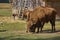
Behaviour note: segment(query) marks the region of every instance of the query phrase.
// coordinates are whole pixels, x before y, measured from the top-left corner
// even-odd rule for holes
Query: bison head
[[[35,29],[36,27],[34,23],[33,25],[31,25],[30,29],[29,27],[29,32],[35,32]]]
[[[36,28],[35,23],[33,23],[30,19],[27,23],[27,32],[35,32],[35,26]]]

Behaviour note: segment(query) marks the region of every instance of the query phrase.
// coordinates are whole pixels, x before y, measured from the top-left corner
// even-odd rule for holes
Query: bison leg
[[[15,16],[13,16],[14,18],[15,21]]]
[[[32,32],[35,33],[35,31],[36,27],[34,26],[33,25]]]
[[[23,21],[24,19],[24,15],[23,13],[21,18],[22,18]]]
[[[33,30],[35,31],[32,32],[36,33],[35,32],[36,27],[35,26]]]
[[[39,33],[39,28],[41,27],[37,27],[37,33]]]
[[[52,32],[55,32],[55,20],[51,20],[50,22],[52,27]]]
[[[13,13],[13,17],[15,21],[15,17],[16,17]]]
[[[30,21],[28,21],[27,24],[27,31],[26,32],[28,33],[31,25]]]
[[[45,25],[42,25],[41,28],[40,32],[42,32],[43,26]]]
[[[41,29],[40,31],[41,33],[44,25],[44,22],[41,23]]]

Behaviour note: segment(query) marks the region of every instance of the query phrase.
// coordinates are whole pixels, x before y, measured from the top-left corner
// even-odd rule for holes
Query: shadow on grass
[[[58,37],[48,38],[31,38],[33,39],[29,38],[21,38],[23,37],[19,38],[13,38],[9,37],[5,38],[0,38],[0,40],[60,40],[60,36],[56,36]]]
[[[55,33],[60,32],[60,30],[55,30],[57,31],[53,32],[49,29],[47,30],[43,30],[42,34],[43,33]]]
[[[0,30],[0,32],[6,32],[8,30]]]
[[[56,30],[55,32],[51,32],[51,30],[49,29],[47,30],[42,30],[44,31],[39,33],[55,33],[60,32],[60,30]],[[6,32],[8,30],[0,30],[0,32]]]

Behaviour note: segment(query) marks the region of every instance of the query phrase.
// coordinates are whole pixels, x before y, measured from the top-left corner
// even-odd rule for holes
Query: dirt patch
[[[26,23],[26,21],[24,20],[18,20],[18,19],[17,17],[15,21],[12,17],[0,17],[0,22],[2,22],[13,23],[19,22]],[[30,33],[26,33],[26,31],[14,31],[11,33],[22,34],[32,34]],[[59,34],[60,36],[60,31],[54,33],[50,33],[47,31],[48,32],[44,31],[43,33],[38,33],[41,34],[47,34],[45,35],[50,34]]]
[[[15,21],[12,17],[0,17],[0,22],[4,22],[11,23],[21,22],[26,23],[26,21],[22,20],[18,20],[18,19],[17,17]]]

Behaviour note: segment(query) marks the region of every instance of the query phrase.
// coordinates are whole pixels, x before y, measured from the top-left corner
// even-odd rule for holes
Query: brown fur
[[[26,18],[28,19],[29,13],[30,12],[32,11],[26,9],[26,10],[23,11],[22,17],[23,21],[25,17]]]
[[[19,15],[17,14],[12,14],[12,15],[15,21],[15,17]]]
[[[34,24],[36,26],[38,26],[38,28],[37,32],[39,32],[39,29],[41,27],[41,32],[44,24],[49,22],[49,20],[52,26],[52,31],[56,30],[55,29],[55,23],[56,11],[55,9],[46,7],[45,8],[41,7],[36,7],[30,14],[28,17],[28,22],[27,23],[29,24],[26,24],[30,26],[27,26],[27,32],[30,31],[31,26]],[[34,30],[35,32],[35,29]],[[39,27],[39,26],[40,26],[40,27]]]

